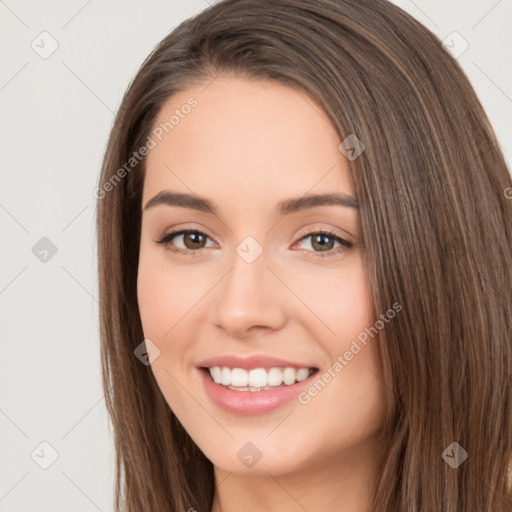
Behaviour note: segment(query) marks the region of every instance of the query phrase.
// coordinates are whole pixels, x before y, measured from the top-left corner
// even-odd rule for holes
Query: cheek
[[[363,435],[380,423],[384,399],[379,350],[379,336],[374,323],[371,295],[365,270],[362,261],[355,261],[336,272],[324,273],[318,272],[303,279],[298,289],[300,296],[308,298],[307,305],[315,315],[306,315],[302,317],[317,343],[322,346],[331,362],[318,377],[320,381],[312,392],[306,394],[302,403],[307,404],[305,408],[313,417],[336,423],[354,436]]]
[[[142,248],[139,263],[137,282],[137,291],[139,311],[145,338],[151,340],[158,348],[160,352],[158,357],[152,362],[151,369],[166,400],[172,409],[181,409],[183,400],[182,391],[177,383],[183,381],[183,370],[186,366],[190,355],[187,350],[187,337],[183,335],[182,329],[190,328],[188,312],[197,301],[195,297],[198,288],[190,286],[190,276],[186,273],[170,269],[155,251],[145,252]]]
[[[326,268],[320,268],[314,272],[308,271],[294,276],[294,288],[301,300],[311,313],[301,317],[310,320],[311,334],[320,341],[325,348],[331,355],[338,354],[344,349],[345,342],[350,340],[372,324],[372,314],[371,297],[366,275],[361,258],[354,258],[341,265],[338,269]]]
[[[158,266],[148,264],[144,261],[140,262],[138,275],[137,288],[139,310],[145,336],[151,339],[156,338],[161,339],[165,334],[173,325],[173,320],[172,315],[179,303],[179,296],[177,283],[161,272]]]
[[[160,251],[146,251],[142,248],[140,256],[137,281],[137,293],[139,309],[145,337],[163,340],[169,338],[174,326],[185,319],[187,313],[200,299],[206,292],[208,288],[208,283],[200,279],[195,279],[186,266],[181,269],[169,264],[164,250]]]

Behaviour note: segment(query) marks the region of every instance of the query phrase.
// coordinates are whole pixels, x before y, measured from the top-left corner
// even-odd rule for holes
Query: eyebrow
[[[359,205],[357,199],[349,195],[335,193],[337,194],[316,194],[303,196],[280,201],[277,205],[277,211],[284,216],[315,207],[330,205],[347,207],[359,210]],[[147,202],[144,208],[146,210],[161,205],[174,206],[192,209],[210,214],[217,215],[218,211],[216,207],[209,200],[187,193],[180,193],[163,190],[156,195]]]

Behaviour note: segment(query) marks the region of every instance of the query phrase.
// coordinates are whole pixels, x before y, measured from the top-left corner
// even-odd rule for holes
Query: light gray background
[[[0,512],[112,511],[113,451],[100,380],[94,214],[95,200],[92,193],[98,178],[100,163],[114,113],[129,82],[148,53],[178,22],[208,6],[207,1],[135,1],[107,0],[39,1],[0,0],[0,47],[3,55],[0,77],[2,183],[0,201],[2,261],[0,279],[0,300],[2,309],[0,375]],[[443,39],[456,30],[470,46],[458,59],[474,86],[494,126],[508,162],[511,151],[512,113],[511,38],[512,0],[399,0],[395,1]],[[31,250],[42,237],[48,237],[58,250],[43,263]],[[46,30],[58,44],[57,50],[45,60],[31,48],[32,43],[41,52],[51,49],[51,38],[39,35]],[[43,470],[39,464],[51,462],[52,450],[40,442],[48,441],[59,456],[49,468]]]

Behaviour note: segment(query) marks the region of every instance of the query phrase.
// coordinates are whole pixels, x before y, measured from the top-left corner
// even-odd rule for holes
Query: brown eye
[[[333,248],[335,243],[334,237],[324,234],[316,234],[312,236],[311,246],[312,244],[313,249],[320,251],[327,251]]]
[[[207,237],[199,232],[187,232],[182,235],[184,244],[187,249],[199,249],[204,247],[204,243]]]
[[[338,236],[335,233],[319,231],[321,232],[313,232],[304,236],[297,242],[310,255],[315,256],[324,257],[338,254],[353,247],[352,243]]]
[[[155,242],[164,246],[165,248],[175,252],[180,252],[185,253],[189,251],[193,254],[195,252],[207,247],[207,243],[210,239],[210,237],[201,231],[188,229],[190,230],[181,230],[172,232],[165,235],[159,240]]]

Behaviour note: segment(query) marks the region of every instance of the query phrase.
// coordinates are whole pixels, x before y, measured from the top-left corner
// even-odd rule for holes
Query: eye
[[[307,234],[301,237],[294,245],[303,245],[307,252],[312,254],[313,257],[322,257],[333,256],[345,251],[353,247],[352,243],[330,231],[315,231]],[[206,248],[208,240],[213,242],[207,234],[199,230],[187,229],[183,229],[166,233],[161,239],[154,241],[157,243],[163,245],[166,249],[176,253],[187,255],[193,255],[197,253],[202,249]]]
[[[309,233],[299,239],[299,241],[295,244],[303,244],[308,251],[315,253],[314,256],[324,257],[336,255],[353,247],[352,243],[345,239],[340,237],[334,233],[329,231],[318,231]],[[304,241],[309,240],[307,243]]]
[[[160,239],[155,242],[165,246],[165,248],[173,252],[182,253],[189,253],[194,254],[202,249],[206,247],[206,241],[210,239],[208,235],[198,230],[186,229],[175,231],[166,234]],[[174,240],[177,240],[177,244],[183,247],[176,247],[176,242],[170,243]]]

